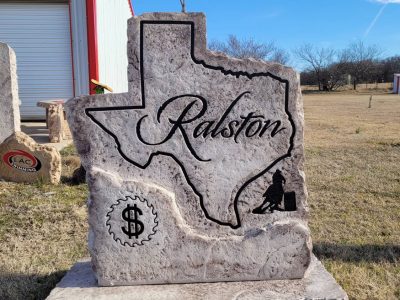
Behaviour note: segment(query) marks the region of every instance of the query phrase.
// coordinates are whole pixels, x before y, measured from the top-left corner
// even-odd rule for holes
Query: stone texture
[[[231,300],[236,299],[256,300],[267,299],[271,300],[296,299],[348,299],[347,295],[330,274],[325,269],[319,261],[314,257],[310,266],[308,273],[305,278],[297,280],[263,281],[234,282],[220,283],[185,284],[156,285],[152,286],[98,287],[96,280],[89,261],[78,262],[66,275],[48,297],[47,300],[61,300],[100,299],[115,300],[119,299],[130,300],[188,300]]]
[[[49,129],[49,138],[51,143],[58,143],[60,142],[65,138],[63,137],[64,133],[63,127],[64,125],[63,121],[64,117],[64,114],[63,105],[61,104],[53,104],[48,106],[48,120],[47,124]]]
[[[128,33],[129,93],[91,96],[72,99],[66,105],[68,120],[76,146],[87,174],[90,191],[89,210],[89,247],[97,279],[100,286],[281,279],[303,278],[311,259],[311,241],[307,221],[306,189],[303,168],[303,109],[298,74],[292,69],[278,64],[252,60],[239,60],[206,50],[205,18],[203,14],[177,14],[153,13],[130,19]]]
[[[8,181],[30,183],[41,182],[45,183],[58,184],[60,180],[61,172],[61,157],[58,151],[54,148],[37,144],[34,140],[24,133],[20,132],[16,132],[5,140],[0,146],[0,178]]]
[[[64,100],[48,100],[44,101],[39,101],[37,104],[38,107],[46,108],[46,113],[47,121],[46,119],[47,126],[49,130],[49,138],[51,143],[60,143],[64,140],[68,140],[72,138],[66,118],[64,108]]]
[[[17,75],[17,69],[15,51],[6,44],[0,42],[0,144],[8,137],[15,132],[20,130],[20,120],[18,88]]]

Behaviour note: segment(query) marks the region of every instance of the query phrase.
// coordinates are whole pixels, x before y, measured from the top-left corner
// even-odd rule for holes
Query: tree
[[[352,76],[354,91],[357,87],[357,84],[364,80],[368,82],[369,75],[373,70],[377,61],[380,56],[382,52],[378,46],[374,45],[366,46],[363,41],[359,41],[351,44],[346,49],[341,52],[340,59],[341,63],[347,66],[346,68],[348,73]]]
[[[320,85],[322,90],[329,91],[333,91],[343,86],[347,83],[343,65],[337,62],[336,62],[322,69],[319,73],[319,79],[317,78],[317,74],[313,69],[309,69],[301,72],[301,85]]]
[[[215,51],[222,52],[230,56],[235,57],[240,59],[251,58],[266,60],[277,62],[283,64],[287,64],[289,60],[289,55],[286,51],[275,46],[275,42],[263,43],[258,43],[252,38],[240,40],[234,35],[230,35],[227,41],[223,42],[214,40],[208,46],[210,50]]]
[[[184,0],[180,0],[180,1],[182,8],[182,13],[186,13],[186,1]]]
[[[323,73],[323,85],[327,87],[325,88],[329,91],[332,91],[337,89],[342,86],[346,85],[346,82],[345,65],[339,62],[335,62],[337,63],[332,63]]]
[[[335,49],[329,48],[322,48],[315,47],[310,44],[305,44],[295,50],[294,49],[294,54],[302,61],[306,64],[309,70],[313,70],[317,79],[318,87],[320,91],[327,87],[326,86],[327,79],[329,66],[333,64],[336,53]]]
[[[290,62],[290,55],[285,49],[279,48],[276,47],[273,53],[269,58],[270,61],[276,62],[281,64],[286,65]]]
[[[382,68],[381,72],[382,80],[386,82],[393,82],[393,75],[396,73],[400,73],[400,56],[394,56],[386,59],[382,61]]]
[[[300,80],[301,85],[316,85],[318,84],[318,80],[317,79],[314,71],[312,70],[305,70],[301,72]]]

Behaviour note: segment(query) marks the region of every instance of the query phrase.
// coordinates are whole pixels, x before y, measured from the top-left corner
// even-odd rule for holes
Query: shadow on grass
[[[316,242],[313,247],[313,251],[319,259],[328,259],[339,260],[347,262],[369,262],[380,263],[384,262],[389,263],[396,263],[400,262],[400,245],[348,245],[328,243],[320,242]]]
[[[77,179],[73,177],[67,176],[61,176],[60,183],[70,186],[78,186],[82,184],[85,184],[85,182],[82,182],[82,180]]]
[[[329,92],[327,91],[311,90],[302,90],[302,94],[304,95],[317,94],[324,94],[333,93],[334,91]]]
[[[45,299],[49,295],[51,291],[61,279],[65,275],[66,271],[59,271],[52,273],[48,275],[38,275],[34,274],[30,275],[16,274],[3,274],[0,270],[0,299],[18,300],[21,299],[27,300],[34,299]]]

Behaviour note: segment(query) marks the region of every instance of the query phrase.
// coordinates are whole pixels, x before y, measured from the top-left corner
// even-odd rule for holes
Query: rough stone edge
[[[21,131],[20,110],[20,103],[18,86],[17,65],[17,61],[15,52],[7,43],[0,42],[0,51],[8,50],[9,65],[10,69],[9,71],[11,80],[10,84],[12,100],[12,108],[15,114],[11,116],[13,124],[13,128],[17,131]],[[0,141],[1,144],[4,141]]]
[[[15,52],[12,48],[8,46],[9,48],[10,57],[11,77],[11,85],[13,97],[13,111],[15,112],[13,121],[14,123],[14,127],[16,131],[21,131],[21,126],[20,107],[19,90],[18,85],[17,64],[17,60]]]
[[[348,300],[347,294],[340,286],[317,258],[313,256],[312,261],[305,278],[297,280],[289,280],[234,282],[214,283],[182,284],[158,285],[129,286],[111,287],[98,287],[89,259],[85,259],[77,262],[56,286],[47,298],[47,300],[56,300],[69,299],[73,300],[90,299],[120,299],[135,300],[158,299],[173,300],[186,299],[187,295],[180,294],[180,289],[191,290],[193,295],[197,295],[193,299],[225,300],[234,299],[242,292],[252,290],[255,292],[261,292],[271,290],[284,287],[290,282],[291,285],[298,287],[297,293],[303,289],[300,296],[294,299],[341,299]],[[234,289],[229,297],[221,297],[221,294],[227,295],[230,289]],[[280,299],[284,293],[270,299]],[[288,289],[287,293],[293,292]],[[182,298],[177,298],[179,294]],[[214,295],[210,298],[209,294]],[[252,299],[261,299],[255,297]]]

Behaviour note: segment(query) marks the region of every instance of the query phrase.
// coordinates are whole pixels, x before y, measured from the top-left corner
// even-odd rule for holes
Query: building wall
[[[99,77],[99,81],[108,85],[113,88],[114,92],[118,93],[127,92],[128,88],[127,69],[128,65],[127,54],[127,20],[133,16],[128,1],[124,0],[96,0],[97,12],[97,31],[98,53]]]
[[[74,76],[74,91],[75,96],[88,95],[89,93],[89,74],[87,30],[86,9],[86,4],[85,0],[70,0],[71,24],[72,38],[73,42],[72,44],[73,54]]]
[[[39,3],[35,1],[26,2],[14,1],[0,1],[0,41],[7,43],[15,50],[17,59],[17,66],[19,90],[19,95],[21,102],[21,115],[23,119],[45,119],[45,110],[36,106],[37,102],[42,100],[63,99],[69,99],[74,95],[70,28],[70,23],[68,1],[57,1],[53,3]]]

